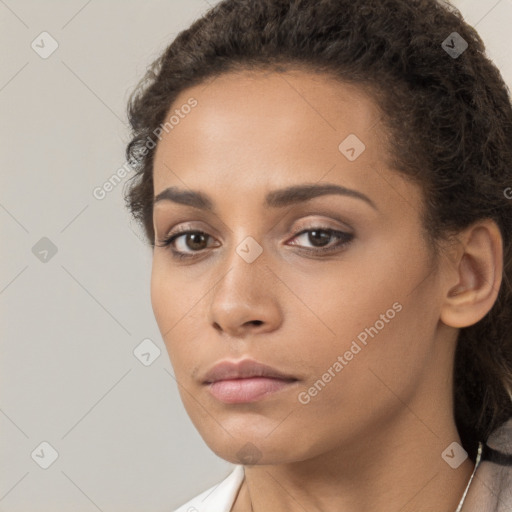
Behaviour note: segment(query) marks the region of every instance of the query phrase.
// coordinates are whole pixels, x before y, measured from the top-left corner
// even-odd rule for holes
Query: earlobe
[[[478,222],[459,234],[460,250],[453,254],[446,263],[449,268],[449,278],[447,278],[444,303],[441,310],[440,320],[451,327],[460,328],[467,327],[476,323],[484,317],[492,308],[496,300],[502,279],[503,263],[503,240],[499,229],[494,221],[487,219]]]

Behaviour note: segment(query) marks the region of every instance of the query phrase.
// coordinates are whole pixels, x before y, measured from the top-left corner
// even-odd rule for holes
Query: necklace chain
[[[472,473],[467,484],[461,499],[455,511],[456,512],[461,512],[464,503],[471,484],[477,469],[480,463],[483,447],[483,445],[480,441],[478,448],[478,450],[475,465]],[[252,498],[251,498],[249,489],[247,486],[247,490],[249,495],[251,510],[253,512]]]
[[[483,445],[480,441],[478,448],[478,450],[475,465],[472,473],[463,494],[461,499],[455,512],[461,512],[464,503],[471,484],[474,476],[478,467],[480,463],[483,449]],[[252,503],[251,508],[252,510]]]

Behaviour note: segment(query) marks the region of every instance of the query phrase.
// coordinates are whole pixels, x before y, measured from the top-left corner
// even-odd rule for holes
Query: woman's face
[[[187,89],[177,98],[169,114],[177,116],[157,146],[154,164],[154,196],[171,187],[189,193],[187,201],[173,201],[170,194],[154,203],[154,222],[157,245],[179,230],[201,231],[204,235],[181,235],[170,246],[154,248],[150,296],[156,320],[165,341],[185,408],[202,437],[216,454],[233,462],[282,463],[309,459],[333,449],[351,450],[361,442],[376,442],[389,432],[435,431],[437,410],[450,410],[450,376],[456,332],[438,321],[442,299],[440,273],[433,266],[421,227],[421,190],[386,165],[386,148],[379,112],[372,100],[356,88],[302,72],[281,74],[224,74],[210,83]],[[265,383],[277,383],[274,393],[255,395],[235,382],[213,386],[203,383],[214,364],[227,360],[235,362],[251,358],[296,379],[292,382],[250,379],[257,392]],[[303,192],[283,195],[280,191],[292,187],[320,187],[337,186],[342,193]],[[211,209],[191,204],[192,192],[207,196]],[[172,255],[172,248],[185,256],[182,260]]]

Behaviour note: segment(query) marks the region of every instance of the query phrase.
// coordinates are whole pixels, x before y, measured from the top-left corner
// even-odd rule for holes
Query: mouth
[[[298,382],[297,378],[251,359],[246,359],[238,362],[224,361],[214,366],[205,376],[203,383],[214,398],[222,402],[231,404],[238,403],[248,403],[257,401],[283,390],[289,388]]]
[[[254,402],[284,389],[298,380],[285,380],[273,378],[261,377],[253,377],[251,378],[229,379],[221,380],[208,384],[208,388],[211,394],[217,399],[225,403],[247,403]]]

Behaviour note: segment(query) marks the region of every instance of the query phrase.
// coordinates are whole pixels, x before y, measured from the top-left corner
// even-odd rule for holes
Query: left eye
[[[335,249],[348,243],[352,240],[353,236],[352,234],[328,228],[311,228],[300,232],[295,235],[294,238],[299,238],[306,235],[306,240],[312,243],[315,249],[320,249],[320,252]],[[324,247],[329,244],[329,240],[334,237],[340,241],[329,248]],[[319,246],[315,245],[316,243],[320,244]],[[291,244],[295,246],[299,244]]]
[[[329,228],[317,227],[303,230],[295,234],[292,239],[307,236],[307,241],[313,244],[313,247],[305,247],[299,244],[294,243],[290,244],[300,246],[303,250],[313,253],[321,253],[335,250],[348,244],[354,238],[353,234],[340,231]],[[196,255],[192,253],[197,253],[207,248],[202,244],[211,237],[205,232],[194,230],[185,230],[171,235],[156,245],[159,247],[169,247],[173,256],[177,258],[190,258]],[[181,250],[175,248],[175,242],[183,238],[183,247]],[[339,239],[337,243],[329,246],[330,240],[333,238]],[[190,250],[188,253],[186,249]]]

